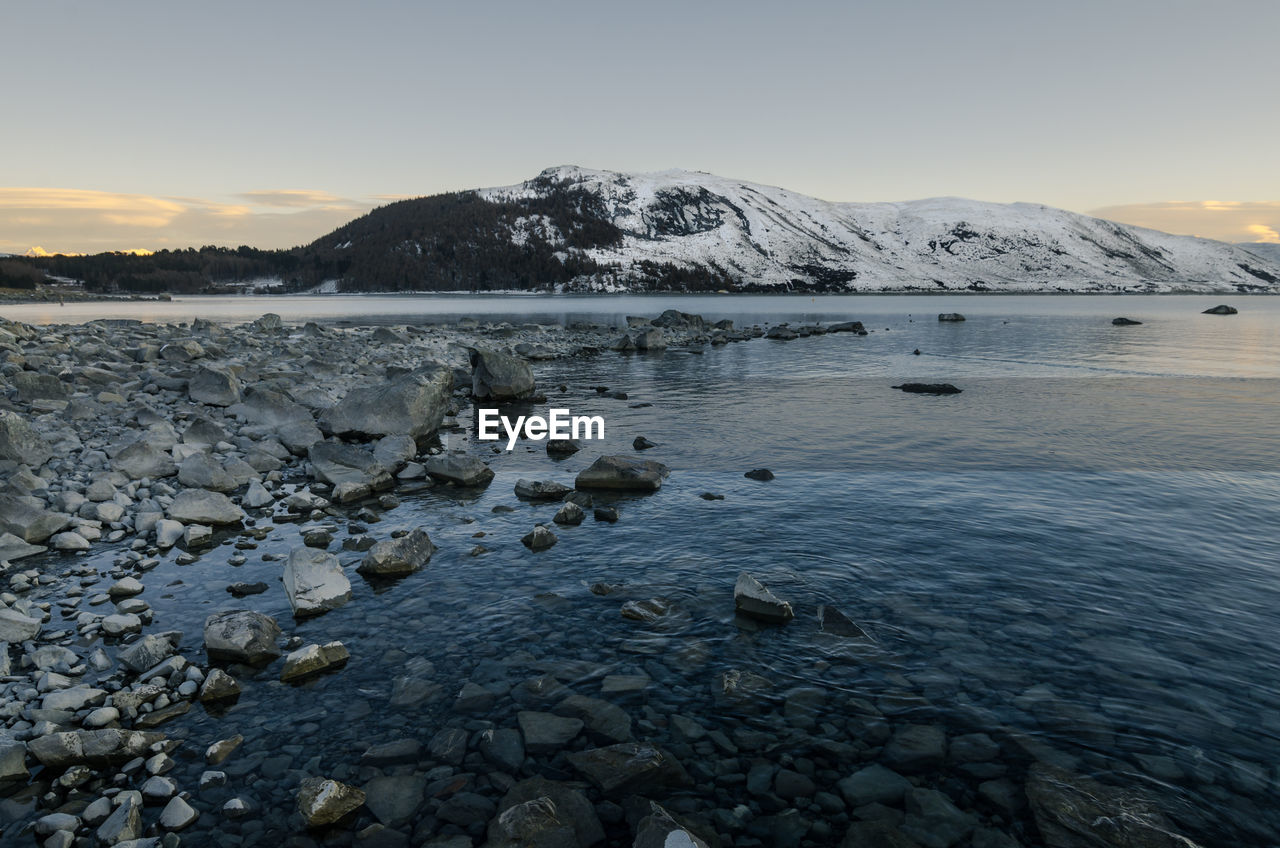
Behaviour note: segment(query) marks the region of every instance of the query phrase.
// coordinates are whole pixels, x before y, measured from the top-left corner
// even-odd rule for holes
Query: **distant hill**
[[[687,171],[632,174],[565,166],[550,169],[519,185],[404,200],[378,208],[304,247],[288,251],[208,249],[130,256],[36,259],[61,276],[81,276],[91,287],[114,286],[135,289],[171,283],[178,291],[205,284],[272,276],[295,290],[333,281],[346,291],[469,290],[521,290],[952,291],[1280,291],[1280,258],[1237,245],[1139,228],[1035,204],[994,204],[948,197],[896,203],[834,203],[767,186]]]
[[[1238,246],[1268,261],[1273,264],[1280,265],[1280,243],[1262,242],[1254,242],[1250,243],[1239,243]]]

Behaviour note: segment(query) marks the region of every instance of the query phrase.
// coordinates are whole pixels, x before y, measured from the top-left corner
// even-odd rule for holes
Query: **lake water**
[[[736,844],[795,844],[774,795],[750,791],[741,778],[763,763],[785,764],[838,796],[832,782],[884,757],[885,738],[911,724],[942,727],[954,754],[912,777],[1026,845],[1041,844],[1027,807],[994,804],[989,781],[1007,781],[1018,798],[1029,764],[1046,760],[1141,793],[1162,807],[1180,831],[1205,845],[1280,845],[1280,667],[1274,647],[1280,616],[1280,298],[1232,297],[1239,316],[1200,315],[1217,297],[461,297],[182,299],[170,303],[0,308],[6,318],[73,322],[94,317],[247,320],[272,310],[292,321],[427,323],[459,315],[537,322],[653,316],[668,306],[743,323],[861,320],[873,331],[642,355],[607,353],[535,366],[555,405],[605,417],[607,441],[558,462],[529,442],[507,456],[454,431],[444,441],[486,456],[498,476],[484,491],[407,493],[369,532],[424,526],[440,549],[427,569],[393,584],[369,584],[352,573],[354,599],[340,610],[294,625],[269,552],[285,553],[311,524],[282,525],[238,567],[228,566],[235,535],[188,567],[168,556],[145,579],[158,622],[185,630],[185,654],[201,657],[201,623],[210,612],[246,606],[269,613],[307,642],[344,641],[354,662],[299,689],[264,671],[231,710],[215,716],[198,707],[164,729],[189,739],[173,777],[194,788],[208,742],[242,732],[244,749],[225,764],[231,784],[192,799],[206,814],[190,833],[193,844],[276,844],[297,829],[292,790],[304,772],[361,784],[375,773],[358,761],[367,746],[410,736],[426,743],[441,728],[514,727],[520,682],[549,673],[570,690],[619,703],[633,719],[635,735],[671,746],[701,785],[672,795],[674,808],[700,816],[746,804],[750,812],[730,833]],[[622,520],[559,529],[555,548],[532,555],[518,539],[557,509],[516,500],[514,480],[534,475],[567,483],[599,453],[628,453],[637,434],[659,444],[643,454],[671,466],[671,478],[654,496],[610,498]],[[795,606],[789,626],[756,630],[734,620],[732,585],[745,569]],[[796,804],[812,844],[837,844],[855,813]],[[502,789],[468,764],[428,775],[432,792],[458,782],[496,802]],[[818,605],[833,604],[866,629],[874,643],[848,642],[819,631]],[[733,670],[761,675],[764,689],[744,704],[716,697],[717,676]],[[624,600],[668,598],[677,613],[655,626],[622,617]],[[467,679],[489,687],[496,701],[480,715],[458,715],[451,705]],[[452,829],[429,799],[402,832],[419,840]],[[668,720],[679,713],[723,734],[725,743],[680,738]],[[955,383],[962,394],[933,397],[894,391],[901,380]],[[647,676],[644,690],[600,695],[606,675]],[[223,589],[230,581],[268,581],[269,593],[234,602]],[[227,822],[215,809],[234,794],[252,801],[254,816]],[[535,769],[561,780],[574,775],[561,756]],[[954,752],[986,746],[981,733],[999,750],[968,761]],[[742,477],[757,466],[775,472],[769,483]],[[942,311],[966,313],[964,324],[937,323]],[[597,384],[628,393],[626,401],[598,396]],[[606,823],[612,841],[626,840],[626,825]],[[1143,326],[1112,327],[1116,315],[1142,320]],[[597,582],[620,587],[603,597],[589,590]],[[335,551],[351,528],[335,521]],[[114,551],[89,557],[105,570]]]

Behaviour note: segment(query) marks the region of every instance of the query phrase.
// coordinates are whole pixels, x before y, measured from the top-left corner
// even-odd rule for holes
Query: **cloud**
[[[265,248],[285,248],[308,243],[369,210],[378,203],[374,197],[364,201],[342,198],[324,191],[283,189],[246,191],[225,200],[198,197],[160,196],[66,188],[0,187],[0,252],[22,253],[34,245],[44,245],[48,252],[87,253],[126,249],[171,249],[212,244],[234,246],[245,244]]]
[[[1092,210],[1089,214],[1108,219],[1177,234],[1191,235],[1231,242],[1280,242],[1280,201],[1241,201],[1200,200],[1196,201],[1177,201],[1113,206]]]

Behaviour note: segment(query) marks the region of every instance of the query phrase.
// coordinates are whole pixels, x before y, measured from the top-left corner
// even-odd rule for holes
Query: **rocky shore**
[[[404,500],[434,490],[490,486],[495,473],[481,456],[444,450],[439,434],[467,428],[476,402],[538,405],[558,387],[537,385],[530,361],[808,337],[832,332],[865,333],[860,323],[743,328],[671,310],[621,327],[488,324],[467,320],[445,328],[288,326],[273,314],[241,326],[100,321],[78,326],[37,327],[0,321],[0,562],[0,836],[43,846],[256,845],[466,846],[721,845],[965,846],[1190,845],[1142,796],[1093,781],[1070,759],[1043,754],[1032,740],[948,733],[910,720],[911,704],[867,701],[809,686],[784,687],[748,668],[718,671],[709,686],[719,712],[743,718],[730,733],[646,697],[647,686],[674,667],[701,668],[698,643],[626,673],[595,676],[573,657],[550,669],[530,654],[483,660],[455,675],[408,656],[390,695],[390,707],[450,717],[408,724],[397,738],[362,747],[339,765],[308,754],[303,731],[285,744],[284,766],[271,750],[248,750],[240,733],[211,738],[175,731],[202,711],[223,716],[243,699],[269,711],[271,686],[303,686],[362,661],[341,641],[303,639],[300,624],[353,603],[353,578],[387,584],[428,567],[439,549],[425,528],[376,529]],[[659,497],[671,470],[658,460],[602,455],[583,468],[572,485],[521,478],[515,497],[547,506],[546,517],[519,540],[533,553],[552,549],[560,532],[591,516],[604,528],[620,516],[599,494],[623,491]],[[845,610],[800,607],[745,572],[723,591],[744,635],[816,619],[821,633],[855,654],[874,640]],[[229,543],[225,590],[240,603],[197,620],[163,620],[147,601],[165,589],[149,580],[165,557],[190,565]],[[598,583],[590,592],[619,602],[618,616],[660,633],[687,614],[668,597],[631,597],[620,587]],[[278,559],[279,585],[240,580],[233,569],[286,530],[302,539]],[[290,819],[262,821],[263,784],[290,793]],[[254,611],[254,597],[282,591],[293,620]],[[89,565],[86,554],[113,550],[109,569]],[[548,455],[568,455],[586,445],[548,443]],[[194,652],[182,633],[202,634]],[[637,436],[636,451],[658,448]],[[651,658],[642,638],[632,652]],[[589,679],[595,695],[573,688]]]

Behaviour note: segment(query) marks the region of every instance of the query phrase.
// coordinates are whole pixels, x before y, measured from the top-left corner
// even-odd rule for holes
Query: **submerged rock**
[[[709,848],[709,844],[691,830],[677,820],[673,814],[655,802],[649,801],[649,814],[640,820],[636,827],[636,836],[632,848]]]
[[[517,497],[530,500],[560,500],[573,489],[555,481],[535,481],[522,478],[516,482],[514,491]]]
[[[774,624],[783,624],[795,617],[790,603],[777,598],[761,583],[750,575],[744,572],[739,575],[735,584],[734,595],[736,613],[746,617]]]
[[[648,460],[639,460],[621,456],[601,456],[589,467],[578,474],[574,485],[579,489],[609,489],[643,491],[655,491],[660,488],[664,479],[670,475],[668,467],[660,463]]]
[[[1029,804],[1047,848],[1084,848],[1088,846],[1124,848],[1197,848],[1196,843],[1176,833],[1171,822],[1151,801],[1139,794],[1102,784],[1095,780],[1043,763],[1035,763],[1029,771],[1025,789]]]
[[[820,605],[818,609],[819,628],[825,633],[848,638],[869,639],[868,634],[857,624],[836,608],[828,605]]]
[[[657,746],[647,743],[626,742],[606,747],[568,753],[567,758],[570,764],[584,775],[605,794],[618,796],[655,793],[674,788],[691,786],[693,782],[678,761]]]
[[[520,846],[545,846],[549,848],[597,845],[605,840],[605,832],[594,807],[582,792],[570,785],[538,776],[525,779],[513,785],[498,804],[498,814],[488,823],[489,848]]]
[[[1114,318],[1111,323],[1117,326],[1131,326],[1142,325],[1143,322],[1123,317]]]

